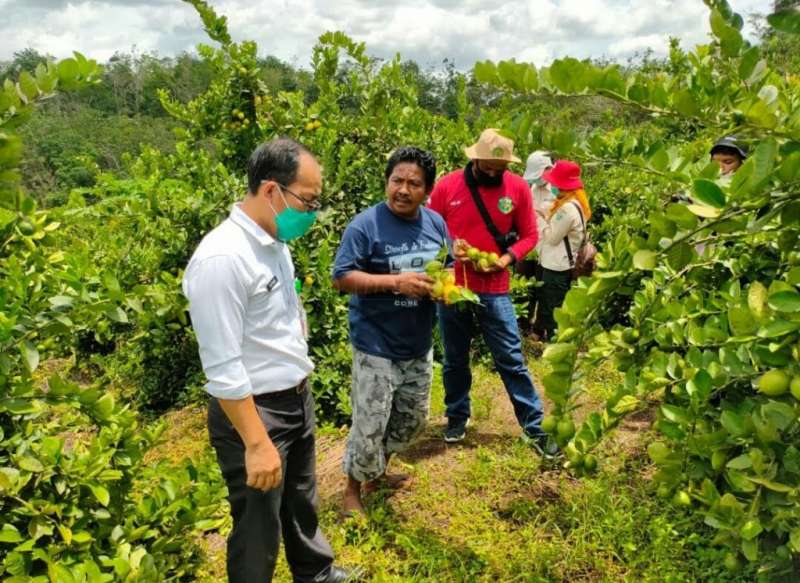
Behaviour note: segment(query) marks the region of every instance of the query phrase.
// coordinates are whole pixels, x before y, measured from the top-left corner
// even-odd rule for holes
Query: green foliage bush
[[[562,58],[546,70],[519,70],[517,65],[483,63],[474,71],[479,78],[509,91],[603,95],[648,113],[663,130],[655,139],[627,139],[601,130],[572,143],[574,157],[614,165],[639,193],[635,203],[603,224],[608,237],[599,261],[599,272],[578,282],[557,314],[559,341],[544,352],[554,371],[544,379],[547,396],[554,401],[559,440],[567,457],[566,467],[579,474],[590,473],[589,453],[625,415],[653,406],[662,440],[651,444],[647,452],[658,470],[654,477],[657,493],[681,507],[692,507],[716,533],[712,542],[730,548],[725,566],[737,570],[741,556],[758,567],[759,576],[768,579],[797,575],[800,549],[800,506],[796,497],[800,484],[798,402],[788,391],[789,380],[800,374],[800,272],[797,248],[800,214],[800,118],[797,114],[800,90],[797,77],[772,72],[759,47],[749,45],[741,36],[742,21],[723,0],[709,3],[714,41],[686,54],[673,45],[669,68],[680,74],[623,71]],[[591,413],[575,434],[568,421],[580,402],[582,366],[612,358],[626,379],[601,412]],[[714,137],[736,133],[751,145],[751,156],[733,177],[722,178],[707,153]],[[631,298],[622,324],[602,318],[621,296]],[[667,193],[685,191],[694,199],[689,205],[668,202]],[[784,15],[783,29],[797,27],[800,17],[794,12]],[[764,381],[765,372],[780,380]],[[578,350],[587,345],[585,358]]]

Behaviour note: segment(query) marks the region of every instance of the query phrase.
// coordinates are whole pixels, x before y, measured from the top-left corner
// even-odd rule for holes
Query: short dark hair
[[[263,180],[272,180],[286,186],[296,181],[300,155],[304,153],[311,154],[309,150],[302,144],[290,138],[280,137],[261,144],[251,153],[247,167],[248,189],[251,194],[255,194]]]
[[[436,176],[436,160],[432,153],[417,147],[409,146],[405,146],[395,150],[388,159],[385,171],[385,179],[388,180],[396,166],[401,163],[409,162],[418,165],[423,172],[426,189],[430,191],[433,187]]]
[[[742,156],[740,151],[733,147],[725,146],[718,146],[720,145],[714,147],[711,151],[711,156],[717,154],[721,154],[735,156],[739,161],[743,161],[744,159]]]

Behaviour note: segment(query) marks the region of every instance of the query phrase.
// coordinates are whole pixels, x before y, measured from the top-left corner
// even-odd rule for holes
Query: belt
[[[266,401],[275,398],[285,397],[291,395],[304,393],[308,388],[308,378],[306,377],[297,385],[283,390],[264,393],[254,396],[253,398],[255,402]]]

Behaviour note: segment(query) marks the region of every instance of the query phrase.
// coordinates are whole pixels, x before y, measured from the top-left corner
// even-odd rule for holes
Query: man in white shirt
[[[233,524],[227,547],[227,572],[231,583],[266,583],[272,579],[282,535],[294,582],[336,583],[348,580],[349,573],[333,565],[333,552],[318,526],[315,470],[314,403],[306,378],[313,369],[306,343],[299,299],[294,287],[294,269],[286,242],[306,233],[314,221],[322,184],[321,168],[311,153],[298,143],[286,138],[264,143],[253,152],[248,163],[248,197],[234,206],[228,219],[205,236],[189,262],[183,282],[210,396],[208,419],[210,438],[228,488]]]

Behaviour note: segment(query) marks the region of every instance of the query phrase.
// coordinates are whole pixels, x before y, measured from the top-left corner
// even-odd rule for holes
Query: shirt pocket
[[[265,271],[258,274],[249,299],[248,314],[249,324],[261,326],[275,321],[286,305],[284,294],[285,283],[275,274],[270,271]]]

